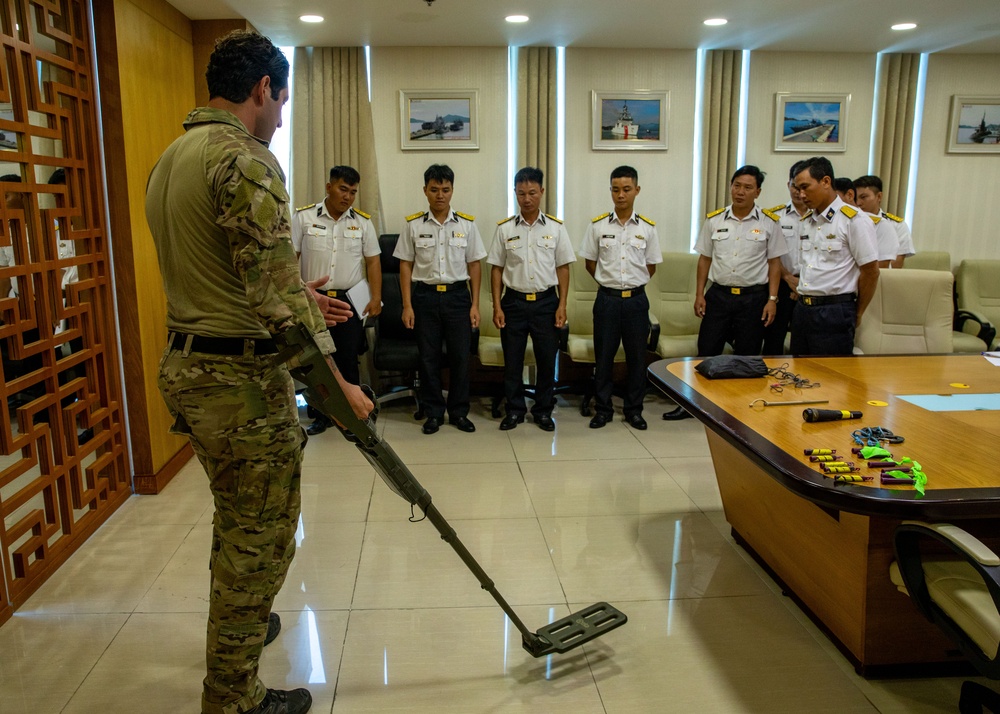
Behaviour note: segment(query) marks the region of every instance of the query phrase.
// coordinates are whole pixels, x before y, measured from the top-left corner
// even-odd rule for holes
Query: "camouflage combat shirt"
[[[322,353],[329,354],[335,349],[318,306],[303,283],[290,236],[290,214],[283,172],[264,142],[252,136],[236,115],[221,109],[201,107],[190,112],[184,123],[186,132],[169,146],[152,170],[147,186],[146,213],[157,251],[167,302],[167,328],[172,331],[219,337],[265,338],[300,323],[307,325]]]

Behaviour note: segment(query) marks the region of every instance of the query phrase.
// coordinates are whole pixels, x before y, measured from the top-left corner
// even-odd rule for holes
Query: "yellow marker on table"
[[[954,383],[950,383],[949,386],[958,389],[966,389],[970,388],[970,384],[960,383],[956,383],[958,382]]]

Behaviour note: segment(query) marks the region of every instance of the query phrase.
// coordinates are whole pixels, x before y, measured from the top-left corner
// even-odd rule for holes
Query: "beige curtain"
[[[361,173],[361,182],[355,207],[371,215],[377,232],[383,232],[371,105],[368,99],[367,76],[364,49],[357,47],[337,48],[301,47],[295,49],[294,78],[294,99],[292,105],[292,191],[294,200],[299,207],[324,198],[330,168],[335,165],[351,165]]]
[[[556,49],[551,47],[523,47],[518,49],[517,61],[518,79],[516,157],[518,169],[527,166],[534,166],[544,171],[546,187],[556,186],[557,155],[556,126],[557,113],[556,109],[557,91]],[[554,201],[555,191],[547,191],[541,206],[542,212],[550,212],[546,206],[547,199],[552,195]]]
[[[883,180],[883,206],[888,212],[901,215],[906,201],[912,144],[920,57],[918,53],[891,53],[883,55],[878,82],[879,110],[876,119],[876,142],[874,173]]]
[[[727,205],[729,201],[729,178],[736,169],[736,157],[738,145],[740,88],[742,60],[742,52],[738,50],[711,50],[706,53],[705,77],[704,148],[705,162],[703,168],[702,213]]]

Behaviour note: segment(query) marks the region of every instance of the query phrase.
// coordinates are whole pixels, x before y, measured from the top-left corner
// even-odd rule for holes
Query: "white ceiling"
[[[278,44],[286,46],[414,45],[455,46],[554,45],[587,47],[767,49],[785,51],[875,52],[1000,52],[1000,0],[759,0],[494,0],[435,0],[429,8],[425,0],[167,0],[190,19],[244,18]],[[529,14],[531,21],[524,25],[510,25],[502,18],[513,13]],[[297,20],[300,14],[322,14],[327,21],[310,26]],[[894,33],[889,25],[903,21],[917,22],[918,30]],[[705,27],[704,18],[727,17],[729,24],[720,28]]]

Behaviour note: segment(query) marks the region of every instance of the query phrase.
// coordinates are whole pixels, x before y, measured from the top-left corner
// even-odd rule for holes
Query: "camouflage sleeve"
[[[217,182],[220,214],[217,222],[227,234],[235,268],[244,281],[249,305],[265,328],[273,335],[298,324],[306,324],[323,354],[334,352],[333,343],[321,313],[311,293],[303,283],[290,237],[289,198],[280,172],[247,153],[239,153]]]

